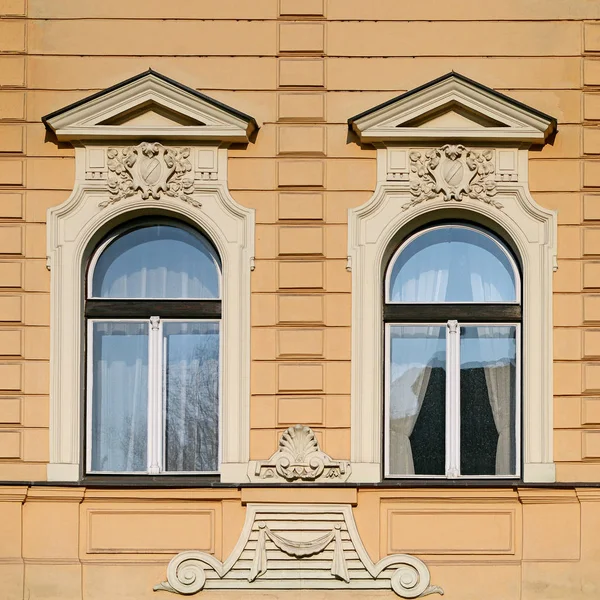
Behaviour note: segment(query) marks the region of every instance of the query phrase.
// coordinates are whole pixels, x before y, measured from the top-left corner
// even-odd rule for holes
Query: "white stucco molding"
[[[221,562],[209,553],[191,550],[180,553],[171,560],[167,569],[167,580],[154,586],[154,590],[186,595],[195,594],[204,590],[236,590],[240,593],[255,590],[391,590],[398,596],[411,599],[436,593],[443,594],[442,588],[430,584],[430,573],[425,563],[417,557],[405,554],[391,554],[374,563],[365,549],[356,526],[351,506],[346,504],[248,504],[245,523],[237,544],[226,561]]]
[[[351,474],[351,464],[347,461],[335,460],[321,450],[316,435],[309,426],[297,424],[286,429],[280,437],[277,451],[268,460],[250,461],[248,468],[248,479],[252,482],[271,483],[294,482],[345,482]]]
[[[433,81],[351,118],[348,122],[363,142],[395,142],[434,139],[508,142],[543,143],[556,128],[556,120],[545,114],[455,72],[451,72]]]
[[[178,139],[229,142],[246,142],[258,126],[253,118],[167,77],[153,70],[149,70],[116,85],[43,117],[43,121],[56,135],[58,141],[129,139],[173,140]]]
[[[47,475],[52,481],[75,481],[81,478],[82,444],[82,412],[84,388],[84,293],[86,263],[96,244],[110,230],[128,220],[144,215],[166,216],[184,221],[202,231],[214,243],[222,262],[222,319],[221,480],[227,482],[245,481],[249,457],[250,303],[250,273],[253,265],[255,225],[254,210],[239,205],[230,195],[227,184],[227,146],[231,139],[226,131],[223,138],[197,138],[195,126],[172,123],[170,128],[179,130],[175,136],[147,137],[136,145],[128,145],[129,130],[124,122],[124,135],[108,135],[110,142],[101,137],[102,125],[97,125],[93,139],[77,137],[75,152],[76,172],[74,191],[63,204],[49,209],[47,219],[47,244],[48,266],[51,271],[51,379],[50,402],[50,458]],[[179,89],[181,103],[188,102],[190,91],[154,73],[147,73],[54,114],[58,120],[61,114],[73,116],[73,111],[84,113],[91,122],[95,110],[122,114],[121,91],[129,95],[130,84],[165,82],[174,94]],[[165,113],[158,118],[143,96],[136,99],[140,105],[127,104],[126,110],[139,115],[149,111],[147,123],[160,122]],[[228,114],[234,110],[217,103],[215,110]],[[110,112],[107,97],[118,106]],[[54,118],[51,114],[45,121],[50,126]],[[104,102],[99,109],[98,98]]]
[[[556,480],[553,458],[552,335],[552,277],[556,264],[556,212],[539,207],[528,190],[528,138],[516,136],[517,144],[511,144],[509,135],[500,145],[494,130],[489,138],[461,134],[450,127],[449,144],[445,138],[432,142],[426,120],[413,127],[410,143],[405,143],[394,132],[377,136],[377,187],[371,199],[362,206],[349,210],[349,266],[352,272],[353,311],[352,315],[351,482],[377,482],[382,478],[383,370],[383,330],[382,323],[384,270],[391,253],[406,236],[424,224],[442,219],[462,219],[481,224],[497,232],[514,250],[521,262],[523,273],[523,348],[522,392],[523,418],[522,475],[525,482],[548,482]],[[454,73],[432,83],[432,94],[425,85],[414,93],[425,95],[431,105],[441,82],[457,82]],[[486,131],[478,123],[500,118],[483,107],[475,114],[471,113],[474,131]],[[399,107],[392,101],[373,110],[375,117],[385,123],[386,109],[391,120]],[[438,111],[430,119],[449,125],[457,122],[452,104],[446,106],[448,118]],[[490,90],[496,112],[501,110],[506,98]],[[364,124],[371,118],[368,111],[349,121]],[[367,141],[372,124],[362,129],[356,127],[363,141]],[[412,97],[410,92],[396,100],[401,105]],[[548,116],[547,127],[555,127]],[[537,119],[540,113],[530,110]],[[418,131],[426,134],[419,139]]]

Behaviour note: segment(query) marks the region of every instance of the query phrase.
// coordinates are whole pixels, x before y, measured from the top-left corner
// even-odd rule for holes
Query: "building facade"
[[[0,595],[10,600],[80,600],[174,598],[413,598],[444,593],[450,600],[593,599],[600,591],[600,1],[405,3],[383,0],[136,1],[0,0]]]

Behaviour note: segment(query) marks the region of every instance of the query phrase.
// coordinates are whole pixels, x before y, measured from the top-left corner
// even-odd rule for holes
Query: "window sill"
[[[77,484],[88,487],[106,487],[113,488],[117,487],[138,488],[158,487],[173,488],[196,488],[221,486],[226,487],[231,487],[231,484],[222,484],[219,474],[203,475],[139,475],[117,474],[104,475],[95,474],[91,475],[85,475]]]

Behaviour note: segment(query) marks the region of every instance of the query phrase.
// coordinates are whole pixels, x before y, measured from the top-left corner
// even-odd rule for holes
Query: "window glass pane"
[[[516,407],[516,326],[471,326],[461,328],[460,343],[461,369],[460,373],[461,431],[461,475],[514,475],[516,471],[516,450],[515,429]]]
[[[165,440],[165,470],[170,471],[218,471],[219,422],[219,324],[206,322],[163,322],[163,355],[166,361],[165,394],[166,425]]]
[[[389,475],[445,475],[445,397],[446,375],[446,326],[397,326],[390,326],[390,362],[388,370],[389,386]]]
[[[167,225],[153,225],[132,230],[118,237],[105,248],[98,260],[93,274],[92,297],[108,298],[191,298],[214,299],[219,297],[219,271],[217,255],[207,241],[185,229]]]
[[[91,467],[92,471],[130,472],[147,470],[147,409],[148,387],[148,323],[94,322],[92,326],[92,348]]]
[[[449,302],[508,302],[517,300],[515,276],[511,262],[495,239],[475,229],[462,226],[436,227],[415,237],[402,251],[393,264],[389,284],[389,302],[419,302],[426,303]]]

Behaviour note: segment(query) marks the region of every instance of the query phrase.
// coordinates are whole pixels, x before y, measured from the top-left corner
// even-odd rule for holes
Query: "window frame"
[[[216,482],[231,484],[246,480],[249,456],[250,404],[250,285],[255,243],[255,210],[238,204],[227,189],[227,148],[215,144],[191,145],[190,150],[195,166],[210,151],[215,157],[215,179],[195,178],[195,203],[165,196],[144,198],[139,194],[111,203],[106,181],[100,178],[88,179],[85,165],[101,151],[106,157],[107,147],[82,145],[75,148],[77,178],[72,194],[65,202],[48,210],[47,263],[50,270],[51,326],[50,393],[50,454],[47,469],[47,481],[70,482],[86,482],[101,485],[112,485],[117,480],[133,485],[212,485]],[[85,343],[85,321],[86,271],[90,256],[101,240],[118,226],[141,217],[174,219],[202,232],[214,246],[222,262],[222,431],[221,442],[222,454],[219,474],[212,477],[162,477],[126,475],[106,477],[99,475],[93,481],[85,475]],[[169,301],[164,301],[162,316],[171,317]],[[104,317],[100,311],[87,316]]]
[[[523,320],[521,339],[523,361],[521,381],[522,393],[522,482],[527,483],[546,483],[556,481],[556,466],[553,459],[553,426],[552,277],[556,269],[557,233],[557,212],[539,206],[529,192],[527,182],[528,153],[526,149],[515,149],[519,173],[518,181],[499,182],[497,198],[503,204],[502,209],[478,200],[447,201],[441,195],[417,204],[407,204],[413,200],[409,182],[402,180],[387,181],[387,166],[390,153],[409,153],[405,146],[397,145],[377,149],[378,183],[374,193],[367,202],[348,211],[348,266],[352,273],[351,449],[352,473],[350,480],[357,483],[381,483],[383,474],[384,345],[382,319],[384,312],[383,280],[389,259],[401,241],[427,224],[445,221],[466,221],[486,228],[502,239],[518,258],[522,271],[522,308]],[[499,315],[497,321],[507,320]],[[446,320],[440,314],[437,320]]]
[[[446,306],[451,305],[474,305],[479,304],[487,306],[491,305],[508,304],[522,305],[521,270],[517,260],[508,249],[503,241],[484,228],[474,223],[458,221],[440,222],[429,224],[413,232],[403,240],[391,257],[386,268],[384,283],[384,305],[421,305],[425,304]],[[391,275],[396,262],[404,250],[421,236],[432,231],[448,228],[460,228],[473,230],[483,235],[495,243],[507,258],[512,268],[515,282],[515,301],[488,301],[480,303],[466,301],[458,302],[448,302],[444,301],[427,303],[413,301],[407,302],[389,300],[390,292]]]
[[[127,222],[110,232],[93,251],[86,268],[86,276],[85,295],[86,303],[91,300],[111,301],[115,302],[121,300],[130,302],[132,300],[141,301],[175,301],[179,302],[190,301],[222,301],[222,294],[223,282],[221,261],[217,250],[207,237],[198,230],[190,226],[186,223],[173,218],[157,217],[142,217]],[[94,296],[92,292],[94,275],[99,258],[108,247],[119,238],[135,230],[156,225],[171,226],[188,232],[206,246],[210,253],[218,273],[218,298],[154,298],[148,297],[141,299],[123,298],[117,297],[103,298],[99,296]]]
[[[154,316],[149,319],[88,318],[86,325],[86,363],[84,423],[85,421],[84,450],[85,461],[83,478],[90,480],[115,476],[152,477],[172,477],[176,478],[187,477],[218,476],[222,458],[222,377],[221,358],[223,353],[221,329],[222,321],[211,319],[197,319],[161,318]],[[152,473],[150,467],[145,471],[94,471],[91,467],[92,452],[93,392],[93,353],[90,349],[94,323],[105,323],[148,323],[148,396],[147,400],[148,416],[147,462],[150,463],[152,456],[156,455],[163,467],[165,462],[164,447],[166,412],[163,382],[165,363],[162,356],[162,345],[159,346],[159,361],[160,373],[151,378],[150,368],[152,363],[152,349],[157,340],[163,340],[162,326],[163,322],[184,322],[219,323],[219,333],[218,434],[217,469],[213,471],[174,471],[160,470]],[[151,390],[151,379],[160,382],[160,389],[153,398]],[[152,321],[155,317],[159,319],[160,327],[156,335],[152,335]],[[155,429],[160,425],[160,430]]]
[[[387,480],[427,479],[442,480],[474,480],[481,479],[504,480],[519,480],[522,472],[522,400],[523,392],[521,383],[523,355],[521,332],[523,322],[522,301],[522,271],[518,260],[504,240],[480,225],[466,220],[444,220],[430,222],[410,233],[398,244],[386,264],[383,278],[382,303],[383,345],[383,444],[382,477]],[[512,475],[453,475],[448,473],[449,452],[460,469],[460,409],[461,405],[460,390],[460,326],[514,326],[516,330],[516,354],[515,459],[516,473]],[[447,327],[446,338],[445,447],[445,475],[390,474],[390,380],[391,336],[390,331],[392,326]],[[410,301],[406,302],[390,300],[390,289],[392,272],[397,261],[405,249],[419,237],[429,232],[449,228],[461,228],[474,231],[491,239],[507,258],[512,268],[515,286],[515,301],[457,302],[422,302]],[[451,351],[449,326],[452,321],[458,326],[457,351]],[[452,352],[458,366],[456,373],[449,372]],[[457,447],[456,452],[452,452],[451,447]],[[458,390],[455,398],[452,390]]]
[[[476,320],[467,322],[456,322],[458,329],[458,352],[456,356],[458,367],[453,383],[448,383],[452,375],[448,370],[450,355],[449,348],[451,343],[448,334],[446,334],[445,444],[445,455],[446,473],[442,475],[420,474],[390,474],[390,379],[389,375],[390,359],[391,326],[449,327],[450,319],[445,323],[428,321],[420,323],[388,321],[384,322],[384,358],[384,424],[383,447],[383,476],[385,480],[393,481],[400,480],[431,480],[444,481],[461,480],[465,481],[474,480],[507,480],[513,482],[520,479],[522,475],[522,412],[523,408],[521,379],[522,373],[522,353],[521,322],[481,322]],[[460,410],[461,406],[460,387],[460,329],[462,325],[472,327],[515,327],[516,360],[515,396],[515,459],[516,473],[512,475],[449,475],[447,469],[450,438],[454,440],[457,450],[454,457],[456,464],[460,465]],[[453,398],[450,388],[458,390],[458,394]],[[453,404],[454,411],[447,410]]]
[[[82,467],[82,478],[88,480],[117,476],[174,478],[207,476],[214,477],[219,475],[222,459],[223,421],[223,387],[222,380],[223,334],[222,303],[223,273],[219,253],[209,239],[200,231],[177,219],[143,217],[129,221],[109,232],[94,249],[87,263],[85,273],[84,330],[85,360],[84,391]],[[159,466],[164,467],[164,441],[166,421],[166,412],[163,382],[165,363],[162,356],[163,322],[190,322],[219,323],[218,434],[217,469],[213,471],[175,471],[159,470],[153,473],[151,465],[153,456],[158,456]],[[92,434],[93,410],[93,384],[94,372],[92,344],[93,334],[93,324],[100,322],[148,323],[148,394],[147,398],[148,418],[147,459],[148,467],[147,471],[96,471],[91,468],[93,439]],[[181,229],[191,234],[205,245],[213,260],[218,276],[218,298],[105,298],[92,295],[95,269],[102,254],[114,241],[136,230],[154,226],[166,226]],[[153,350],[159,340],[158,351],[159,359],[153,359]],[[160,370],[152,376],[151,367]]]

